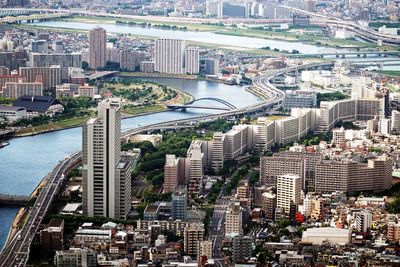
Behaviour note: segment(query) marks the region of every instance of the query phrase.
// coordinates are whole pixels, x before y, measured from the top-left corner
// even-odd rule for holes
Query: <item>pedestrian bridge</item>
[[[194,109],[205,109],[218,110],[229,111],[237,109],[237,107],[227,101],[217,98],[199,98],[183,104],[171,104],[167,105],[167,108],[173,110],[178,110],[185,111],[189,108]],[[215,102],[221,104],[223,105],[215,106],[211,106],[206,103],[210,101]],[[204,102],[199,104],[198,102]]]

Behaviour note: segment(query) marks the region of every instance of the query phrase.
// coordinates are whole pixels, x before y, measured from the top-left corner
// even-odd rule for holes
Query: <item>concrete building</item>
[[[247,125],[235,125],[232,129],[225,134],[224,144],[224,148],[225,160],[230,160],[234,159],[252,147],[252,128]]]
[[[47,40],[35,40],[31,42],[31,49],[32,53],[47,53],[48,51],[49,44],[48,44]]]
[[[163,38],[161,40],[160,38],[155,41],[155,50],[154,54],[155,62],[155,71],[160,73],[175,74],[185,74],[185,56],[186,42],[183,40]]]
[[[204,69],[205,75],[218,75],[219,71],[219,61],[218,59],[208,58],[204,60],[205,64]]]
[[[199,258],[204,256],[208,258],[206,259],[212,259],[213,257],[213,242],[209,240],[199,241],[199,252],[198,254]]]
[[[400,112],[396,110],[393,110],[391,114],[391,132],[394,134],[400,134]]]
[[[287,175],[281,175],[277,177],[277,186],[276,203],[277,207],[283,208],[284,212],[288,214],[290,210],[290,206],[292,202],[296,205],[300,203],[301,197],[301,190],[302,188],[301,177],[297,175],[285,174]]]
[[[62,250],[64,246],[63,242],[64,242],[63,236],[64,230],[64,220],[60,219],[53,219],[55,218],[51,219],[49,223],[44,229],[40,231],[40,244],[42,248],[46,251],[51,251]]]
[[[295,175],[302,178],[304,177],[304,162],[301,158],[291,157],[286,156],[277,154],[272,157],[261,157],[260,164],[260,179],[262,183],[268,186],[276,185],[278,176],[289,174]]]
[[[107,37],[106,30],[102,28],[98,27],[91,29],[89,35],[89,67],[93,69],[101,68],[106,66],[106,49]]]
[[[187,199],[188,199],[186,186],[182,185],[176,185],[172,195],[171,206],[172,206],[171,211],[172,218],[173,220],[177,220],[186,221],[187,219]]]
[[[89,119],[83,128],[83,206],[84,214],[88,216],[103,216],[109,218],[125,219],[131,208],[131,161],[121,161],[121,108],[119,99],[108,99],[99,103],[97,117]]]
[[[232,238],[232,262],[235,263],[249,259],[252,255],[252,251],[253,241],[252,237],[248,236],[238,235]]]
[[[17,82],[6,82],[4,87],[3,88],[2,93],[2,97],[7,98],[14,98],[14,99],[18,98],[22,96],[42,96],[43,94],[43,84],[40,82],[24,82],[21,81]]]
[[[22,107],[25,108],[27,117],[34,117],[40,115],[48,116],[52,117],[63,112],[64,108],[60,101],[56,99],[49,96],[20,96],[17,100],[13,102],[13,106],[18,108]]]
[[[390,135],[391,133],[391,119],[389,118],[380,118],[378,124],[378,132],[385,135]]]
[[[287,110],[289,110],[293,108],[315,108],[317,105],[317,95],[315,92],[309,91],[303,91],[299,90],[295,91],[294,91],[289,90],[285,91],[285,97],[283,103],[283,108]]]
[[[199,249],[199,245],[200,241],[203,241],[204,237],[205,230],[204,229],[204,225],[201,223],[197,224],[193,224],[189,226],[184,229],[184,250],[185,254],[194,258],[198,258]]]
[[[63,82],[68,82],[69,77],[68,76],[68,68],[72,67],[75,68],[82,68],[82,57],[81,53],[73,53],[69,54],[59,53],[50,54],[44,53],[31,53],[30,64],[31,62],[31,67],[50,67],[58,64],[61,68],[61,77]]]
[[[383,156],[376,158],[368,159],[367,163],[360,163],[349,160],[338,161],[336,160],[322,160],[317,162],[315,170],[315,191],[320,192],[330,192],[339,191],[351,193],[363,191],[383,191],[391,187],[393,160],[390,156]]]
[[[123,50],[119,52],[119,56],[120,68],[124,70],[133,71],[138,70],[140,66],[140,63],[146,59],[146,54],[143,52],[137,51],[133,51]]]
[[[345,131],[343,127],[342,128],[336,129],[335,128],[332,132],[332,142],[336,145],[340,145],[345,143],[346,142],[345,135]]]
[[[255,148],[259,150],[260,151],[265,151],[271,148],[273,145],[275,141],[275,123],[271,121],[268,121],[267,117],[259,117],[257,120],[256,133]]]
[[[275,209],[276,205],[276,194],[275,194],[271,191],[267,192],[262,193],[261,200],[261,208],[263,211],[265,215],[265,218],[270,220],[274,220]]]
[[[224,162],[224,145],[225,135],[220,132],[215,132],[213,136],[212,149],[212,155],[211,168],[215,173],[219,173],[221,170],[223,166]]]
[[[355,222],[356,230],[360,232],[364,232],[367,233],[371,226],[372,216],[372,214],[368,211],[363,211],[355,213]]]
[[[242,226],[243,224],[243,216],[242,207],[240,206],[240,202],[231,202],[229,206],[225,216],[225,235],[229,237],[233,237],[237,235],[241,235],[243,232]]]
[[[386,236],[389,241],[396,241],[400,240],[400,223],[390,222],[389,221],[387,228],[387,236]]]
[[[144,61],[140,62],[140,71],[146,73],[154,73],[155,71],[155,62],[153,61]]]
[[[180,179],[179,178],[180,171],[179,169],[180,165],[179,163],[181,159],[176,157],[175,155],[167,154],[165,163],[164,168],[164,177],[163,192],[173,192],[175,187],[178,185]]]
[[[8,121],[16,121],[27,117],[27,112],[25,108],[23,107],[12,106],[8,106],[0,105],[0,119],[5,119]]]
[[[78,87],[78,96],[83,97],[94,98],[95,94],[99,93],[98,92],[97,88],[93,86],[91,86],[87,84],[86,84]]]
[[[97,265],[97,257],[96,252],[85,249],[76,248],[72,248],[69,250],[62,250],[56,251],[56,253],[54,257],[54,262],[56,266],[65,267],[75,266],[96,267]]]
[[[198,140],[193,140],[187,152],[187,156],[185,160],[185,177],[187,177],[188,187],[188,192],[190,196],[194,195],[197,196],[200,194],[204,173],[204,154],[202,151],[202,141]]]
[[[310,228],[306,229],[303,233],[302,240],[304,242],[311,242],[315,245],[322,245],[323,242],[328,241],[332,244],[346,244],[350,242],[350,237],[351,231],[348,229],[342,229],[327,227],[322,227],[320,228]]]
[[[55,66],[45,67],[21,67],[19,70],[19,74],[25,78],[25,82],[43,82],[43,91],[55,95],[56,86],[61,84],[61,67],[58,65]]]
[[[187,47],[185,51],[185,70],[186,74],[190,74],[195,75],[199,74],[199,49],[196,47]]]

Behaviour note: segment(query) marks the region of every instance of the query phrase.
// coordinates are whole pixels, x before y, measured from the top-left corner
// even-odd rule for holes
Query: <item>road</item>
[[[29,214],[23,227],[5,247],[0,255],[0,267],[23,266],[28,262],[30,246],[33,239],[54,197],[59,191],[65,181],[65,173],[81,161],[82,152],[77,152],[60,162],[45,178],[45,183],[39,194],[34,206],[30,210]],[[210,120],[223,117],[227,117],[249,113],[273,107],[280,106],[284,97],[284,93],[271,84],[271,79],[276,76],[297,70],[329,65],[333,63],[315,63],[306,65],[287,68],[267,73],[262,74],[253,80],[253,87],[256,92],[268,99],[256,105],[222,113],[213,115],[209,115],[186,119],[148,125],[135,128],[127,131],[123,133],[122,137],[128,137],[131,135],[146,131],[182,127],[186,124],[190,125],[201,120]],[[221,197],[222,193],[218,199],[216,210],[213,214],[212,221],[211,235],[215,237],[214,252],[219,266],[224,266],[222,256],[220,252],[223,234],[221,236],[221,231],[223,231],[223,226],[227,204],[226,200]]]
[[[14,237],[9,244],[5,247],[0,256],[0,264],[5,267],[18,266],[24,266],[28,260],[31,243],[52,201],[54,197],[59,191],[65,181],[65,177],[64,173],[76,165],[81,160],[82,153],[78,152],[60,162],[45,179],[45,185],[41,190],[34,205],[30,210],[29,214],[23,227]]]

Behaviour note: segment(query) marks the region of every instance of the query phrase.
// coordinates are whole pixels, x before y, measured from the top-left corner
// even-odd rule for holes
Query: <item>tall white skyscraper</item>
[[[107,39],[106,34],[106,30],[100,27],[96,27],[96,28],[91,29],[89,35],[89,64],[90,68],[95,69],[97,68],[106,66],[106,54],[107,52],[106,47]]]
[[[184,40],[172,39],[162,38],[164,39],[157,39],[155,42],[155,71],[162,73],[173,74],[184,74],[185,72],[184,63],[185,65],[185,55],[186,43]]]
[[[129,160],[125,161],[121,161],[121,108],[119,99],[109,99],[99,103],[97,117],[89,119],[83,128],[83,208],[84,214],[91,217],[96,216],[103,216],[109,218],[125,219],[130,210],[131,200],[131,164]]]
[[[198,74],[199,72],[199,49],[194,47],[188,47],[185,52],[185,70],[186,74]]]
[[[301,191],[302,185],[300,176],[296,175],[287,174],[283,175],[277,177],[277,207],[283,208],[285,213],[289,213],[291,201],[295,204],[299,204],[301,197]]]

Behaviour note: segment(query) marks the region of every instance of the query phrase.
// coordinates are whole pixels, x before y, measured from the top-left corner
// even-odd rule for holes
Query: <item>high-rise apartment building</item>
[[[173,192],[174,188],[178,185],[179,177],[179,161],[181,160],[174,155],[168,154],[167,153],[164,168],[164,177],[163,192],[167,193],[168,192]]]
[[[199,245],[200,241],[203,241],[204,237],[205,230],[204,229],[204,225],[201,223],[197,224],[192,224],[184,229],[184,250],[185,254],[194,258],[198,258],[199,249]]]
[[[391,114],[391,132],[394,134],[400,134],[400,112],[396,110],[393,110]]]
[[[186,186],[182,185],[176,185],[174,189],[172,196],[171,205],[171,213],[173,220],[177,220],[186,221],[187,217],[187,198],[188,200]]]
[[[371,226],[372,216],[372,214],[368,211],[360,211],[362,212],[357,212],[355,215],[355,222],[356,230],[360,232],[367,232]]]
[[[96,28],[91,29],[89,35],[89,64],[90,68],[95,69],[99,68],[107,66],[106,65],[106,47],[107,39],[106,30],[100,27],[96,27]]]
[[[240,204],[240,202],[233,202],[232,204],[231,202],[226,213],[225,231],[225,235],[231,237],[242,234],[243,232],[242,225],[243,227],[243,215],[242,208]]]
[[[19,70],[19,74],[24,77],[26,82],[43,82],[43,91],[51,93],[55,93],[56,86],[61,84],[61,68],[58,64],[54,66],[46,67],[21,67]]]
[[[17,82],[6,82],[4,88],[3,86],[2,95],[5,98],[12,98],[16,99],[20,97],[21,96],[42,96],[43,94],[43,84],[40,82],[24,82],[21,81]]]
[[[390,222],[389,221],[387,228],[387,239],[390,241],[396,241],[400,240],[400,223]]]
[[[199,255],[198,253],[199,258],[204,256],[208,258],[206,259],[212,259],[213,257],[212,253],[213,251],[213,242],[209,240],[203,240],[205,241],[200,241],[199,246]]]
[[[139,69],[140,63],[146,59],[146,54],[143,52],[138,51],[134,51],[122,50],[119,55],[120,59],[119,60],[120,64],[120,68],[124,70],[125,69],[129,71],[134,71],[138,69]]]
[[[186,172],[186,176],[188,179],[188,192],[190,196],[194,195],[197,196],[200,194],[202,182],[204,174],[204,166],[203,162],[204,154],[201,148],[203,143],[199,140],[194,140],[191,144],[187,152],[187,156],[185,160],[186,162],[185,166]]]
[[[233,236],[232,245],[232,262],[235,263],[249,259],[252,255],[252,249],[253,241],[252,237],[248,236],[239,235],[234,237]]]
[[[99,103],[97,117],[89,119],[83,128],[83,206],[84,214],[88,216],[102,216],[110,218],[125,219],[130,211],[131,203],[131,165],[130,161],[121,161],[121,108],[119,99],[108,99]]]
[[[302,190],[301,180],[300,176],[296,175],[287,174],[285,175],[281,175],[277,177],[277,188],[276,203],[278,208],[283,208],[285,213],[288,214],[290,210],[291,202],[295,204],[299,204],[301,199],[301,188]]]
[[[187,47],[185,51],[185,72],[186,74],[190,74],[197,75],[199,72],[199,49],[195,47]]]
[[[59,65],[61,68],[61,77],[64,82],[68,80],[68,68],[72,67],[77,68],[81,68],[82,64],[82,57],[81,53],[73,53],[69,54],[57,53],[52,54],[42,53],[31,53],[31,60],[30,58],[31,67],[49,67],[55,65]]]
[[[215,132],[213,136],[212,150],[212,154],[211,169],[216,173],[218,173],[222,169],[224,162],[224,140],[225,136],[220,132]]]
[[[266,157],[268,156],[261,157],[260,162],[260,179],[262,183],[268,186],[272,186],[277,184],[277,178],[282,175],[289,174],[295,175],[300,177],[300,178],[304,177],[304,162],[301,158],[297,158],[284,156],[278,154],[278,155],[271,157]]]
[[[219,72],[219,60],[217,59],[209,58],[204,60],[204,71],[205,75],[217,75]]]
[[[186,43],[184,40],[163,38],[164,39],[157,39],[155,42],[155,71],[157,72],[171,74],[185,74],[185,70],[184,66],[185,62],[185,55]]]

